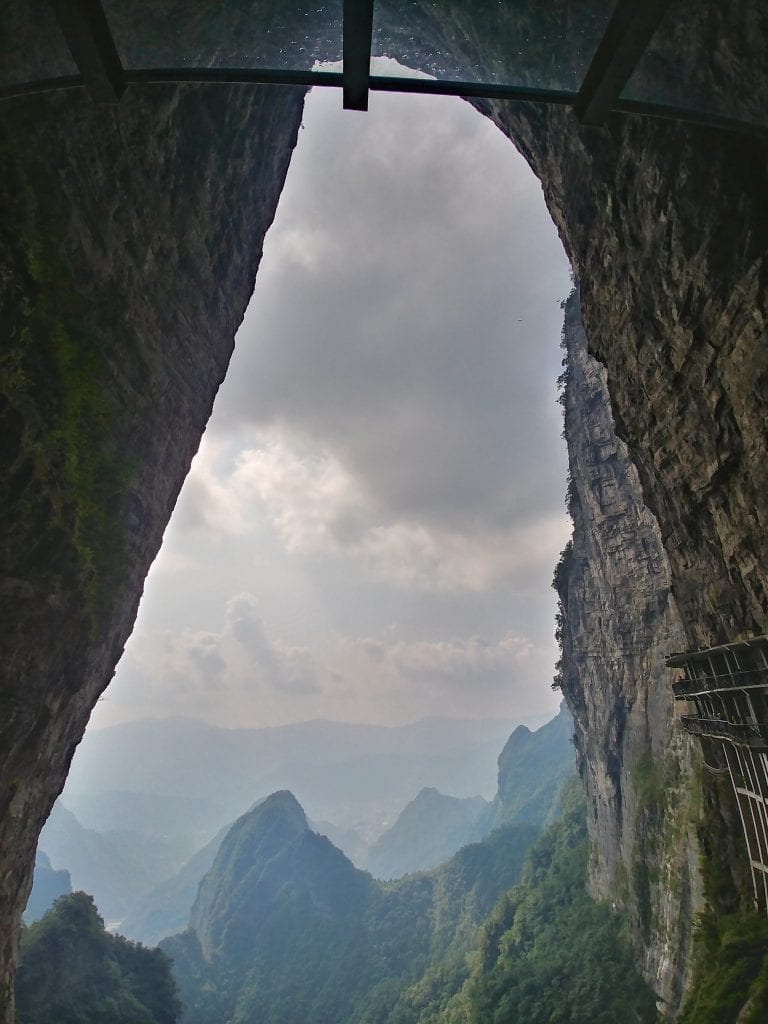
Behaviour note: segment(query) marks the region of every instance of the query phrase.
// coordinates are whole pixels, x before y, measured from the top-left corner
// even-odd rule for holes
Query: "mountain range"
[[[359,834],[322,822],[310,822],[313,831],[326,836],[358,867],[366,869],[378,877],[394,878],[416,870],[434,867],[450,858],[463,844],[480,840],[499,824],[532,824],[538,829],[555,815],[559,786],[574,769],[574,753],[570,738],[570,715],[563,708],[553,720],[532,733],[524,725],[515,730],[498,759],[498,790],[492,804],[480,797],[460,798],[445,796],[432,786],[424,789],[406,805],[392,825],[370,847],[363,843]],[[139,898],[120,924],[120,931],[130,938],[151,944],[186,927],[199,884],[211,867],[228,827],[223,828],[176,873]],[[536,801],[537,814],[530,813],[531,801]]]
[[[584,798],[573,778],[561,809],[562,817],[543,834],[531,824],[500,826],[481,842],[467,845],[442,866],[383,884],[355,867],[328,839],[313,832],[299,803],[288,791],[277,791],[232,826],[198,892],[187,930],[160,943],[171,959],[184,1010],[181,1024],[250,1024],[477,1024],[552,1024],[556,1019],[578,1024],[623,1020],[656,1024],[655,998],[636,973],[622,930],[624,922],[606,905],[593,904],[585,891],[586,837]]]
[[[433,956],[447,952],[465,930],[472,930],[491,909],[498,894],[518,879],[524,856],[537,834],[530,825],[499,830],[486,843],[465,847],[452,861],[433,872],[411,875],[397,883],[383,884],[357,868],[326,838],[311,831],[302,808],[289,791],[276,792],[233,825],[222,843],[211,870],[202,880],[186,932],[161,942],[161,948],[171,956],[185,1009],[184,1024],[206,1024],[213,1020],[276,1022],[361,1020],[360,1012],[380,1001],[389,1005],[401,989],[425,972]]]
[[[482,795],[490,799],[496,791],[496,758],[516,723],[496,720],[425,719],[407,726],[389,727],[317,721],[264,729],[223,729],[187,718],[137,721],[86,734],[76,754],[62,800],[84,826],[103,832],[127,828],[186,843],[189,855],[207,842],[220,828],[236,819],[259,799],[281,788],[294,791],[313,820],[325,820],[337,827],[356,830],[367,843],[377,837],[421,788],[433,786],[459,797]]]
[[[132,939],[152,944],[186,927],[199,884],[210,868],[235,815],[211,835],[209,825],[221,816],[221,808],[188,789],[185,793],[68,791],[56,805],[42,833],[33,914],[38,917],[64,888],[61,878],[48,893],[49,870],[70,871],[72,887],[91,893],[109,925]],[[506,822],[542,825],[552,814],[558,785],[573,766],[569,714],[563,709],[553,720],[532,733],[526,726],[516,727],[499,756],[497,792],[491,804],[479,796],[446,796],[430,785],[400,803],[399,811],[377,819],[389,826],[378,836],[368,821],[372,842],[359,832],[333,822],[312,820],[311,828],[342,849],[355,864],[382,878],[394,878],[447,861],[463,844],[481,839],[496,826]],[[419,743],[424,742],[420,763],[430,778],[440,778],[448,746],[461,730],[465,742],[476,748],[485,731],[496,736],[498,723],[459,723],[449,720],[428,720],[402,730],[373,729],[313,723],[287,730],[307,741],[305,757],[319,749],[328,769],[343,771],[350,751],[360,758],[362,779],[375,775],[392,755],[392,745],[402,741],[405,762],[413,769],[418,763]],[[134,769],[134,784],[145,784],[147,763],[160,764],[163,731],[156,722],[106,731],[114,742],[103,770],[90,785],[123,784]],[[194,723],[171,721],[164,754],[196,734],[200,757],[216,773],[227,759],[216,743],[232,731],[200,728]],[[328,752],[318,738],[336,737],[341,747]],[[366,738],[374,746],[367,759],[359,753]],[[137,740],[132,763],[124,749],[131,739]],[[244,747],[228,754],[229,764],[236,756],[246,760]],[[90,750],[90,758],[104,754],[102,733],[98,750]],[[395,791],[404,787],[402,773],[394,782]],[[230,787],[220,782],[225,797]]]

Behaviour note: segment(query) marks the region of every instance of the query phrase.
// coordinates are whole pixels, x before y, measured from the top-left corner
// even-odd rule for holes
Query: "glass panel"
[[[45,79],[79,74],[72,58],[48,0],[28,0],[24,3],[3,4],[3,29],[0,35],[0,87]]]
[[[621,98],[682,108],[696,113],[719,115],[756,124],[765,124],[768,117],[768,76],[766,72],[766,41],[768,37],[768,4],[721,3],[703,5],[693,0],[678,0],[666,14],[651,42],[622,93]]]
[[[474,0],[470,3],[465,0],[376,0],[374,11],[374,31],[373,54],[395,58],[402,64],[440,79],[542,88],[576,92],[581,83],[613,10],[615,0]]]
[[[341,57],[342,39],[342,0],[299,0],[291,3],[286,0],[169,0],[163,3],[151,0],[105,0],[104,8],[125,68],[230,67],[310,70],[316,60],[332,60]]]

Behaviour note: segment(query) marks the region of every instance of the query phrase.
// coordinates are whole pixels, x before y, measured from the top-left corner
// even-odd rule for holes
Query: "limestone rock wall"
[[[226,87],[205,90],[191,87],[131,88],[117,108],[96,107],[83,92],[67,93],[14,102],[0,108],[0,303],[1,324],[0,409],[3,530],[0,545],[0,901],[0,1022],[12,1020],[10,990],[19,922],[29,888],[37,836],[59,791],[95,701],[108,683],[132,627],[143,584],[225,372],[235,332],[250,296],[265,233],[272,220],[302,115],[304,90]]]
[[[595,897],[623,904],[630,916],[633,938],[646,979],[659,995],[668,1014],[677,1009],[686,980],[693,913],[700,899],[695,833],[697,784],[692,777],[691,758],[696,748],[676,724],[666,655],[684,646],[684,633],[670,588],[671,575],[657,523],[644,504],[638,475],[615,431],[604,367],[589,354],[576,290],[565,305],[564,343],[566,366],[562,396],[570,472],[569,507],[574,523],[573,537],[555,574],[560,602],[559,628],[562,648],[559,682],[574,717],[579,770],[586,788],[591,839],[590,884]]]

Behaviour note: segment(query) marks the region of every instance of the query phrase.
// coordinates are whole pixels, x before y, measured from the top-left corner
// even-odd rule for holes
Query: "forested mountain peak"
[[[622,918],[606,906],[595,908],[585,891],[585,812],[583,799],[574,784],[564,802],[565,816],[537,842],[538,829],[528,824],[501,826],[479,843],[469,844],[442,866],[386,884],[355,868],[324,836],[283,827],[286,819],[297,821],[295,802],[282,793],[237,823],[202,885],[189,931],[162,942],[171,957],[185,1010],[183,1024],[211,1024],[215,1021],[268,1024],[485,1024],[498,1020],[544,1024],[567,1007],[574,1024],[617,1019],[626,1002],[631,1002],[631,1019],[650,1023],[656,1018],[653,997],[634,972],[629,951],[621,939]],[[525,1013],[496,1017],[494,1013],[508,987],[525,1000]],[[267,857],[263,833],[283,838]],[[595,989],[586,1000],[581,991],[587,976]],[[534,843],[522,885],[518,885],[526,857]],[[563,927],[569,960],[561,948]],[[249,850],[251,861],[236,856]]]
[[[573,732],[573,718],[563,702],[557,716],[532,733],[524,724],[515,729],[507,741],[498,758],[498,792],[491,809],[486,827],[493,827],[506,822],[529,822],[539,827],[551,824],[557,813],[557,795],[565,780],[574,774],[575,758],[572,740]]]
[[[307,908],[324,913],[338,914],[343,903],[354,904],[356,895],[370,884],[369,876],[357,871],[348,859],[326,838],[311,831],[302,807],[289,791],[280,791],[271,795],[236,821],[222,842],[211,869],[201,883],[189,924],[197,936],[206,961],[221,955],[239,961],[258,935],[274,929],[273,912],[279,906],[281,916],[291,906],[299,913]]]

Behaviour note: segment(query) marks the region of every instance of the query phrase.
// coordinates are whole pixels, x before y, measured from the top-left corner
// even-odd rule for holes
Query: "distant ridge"
[[[404,809],[392,827],[384,833],[370,849],[364,866],[377,878],[392,879],[417,870],[435,867],[450,857],[462,846],[478,838],[477,823],[488,804],[482,797],[459,798],[443,795],[435,787],[423,788]]]
[[[192,720],[176,718],[129,723],[86,735],[77,752],[62,800],[90,827],[99,830],[115,828],[114,810],[141,823],[154,835],[162,834],[163,823],[175,815],[171,800],[185,802],[180,828],[186,818],[196,834],[198,847],[251,806],[254,800],[282,788],[294,792],[313,819],[329,821],[340,827],[356,829],[367,839],[380,832],[418,791],[428,785],[462,798],[479,794],[491,799],[496,789],[496,758],[515,723],[448,719],[425,719],[407,726],[359,726],[325,720],[259,729],[222,729]]]
[[[59,897],[71,893],[72,889],[70,872],[65,869],[57,870],[52,867],[50,860],[45,852],[38,850],[34,869],[33,884],[23,916],[24,924],[29,924],[42,917]]]

